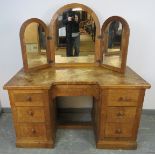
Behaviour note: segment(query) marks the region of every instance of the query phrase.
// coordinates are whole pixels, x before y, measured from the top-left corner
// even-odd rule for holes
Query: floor
[[[143,114],[138,136],[137,143],[138,141],[138,146],[137,150],[117,150],[97,149],[95,148],[95,144],[93,131],[90,129],[79,129],[75,130],[71,129],[60,129],[57,131],[56,138],[56,144],[54,149],[32,149],[16,148],[15,145],[15,133],[13,127],[12,121],[12,117],[11,113],[3,113],[0,117],[0,153],[28,153],[26,154],[32,153],[36,154],[41,153],[39,154],[45,153],[43,154],[53,153],[57,154],[58,153],[68,154],[73,153],[71,154],[82,153],[87,153],[91,154],[92,153],[96,154],[105,153],[117,153],[121,154],[126,153],[155,153],[155,115],[147,115]]]

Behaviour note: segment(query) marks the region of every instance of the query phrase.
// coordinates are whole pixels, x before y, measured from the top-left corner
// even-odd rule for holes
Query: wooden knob
[[[124,112],[123,111],[119,111],[117,114],[117,116],[124,116]]]
[[[29,110],[31,111],[28,111],[28,114],[32,116],[34,115],[33,111]]]
[[[32,101],[32,97],[30,95],[29,98],[28,96],[26,100],[30,102]]]
[[[123,101],[123,97],[121,97],[120,96],[119,101]]]
[[[121,134],[122,133],[121,129],[116,129],[115,132],[117,134]]]
[[[133,100],[131,99],[126,97],[124,100],[127,102],[131,102]]]
[[[32,130],[32,133],[36,133],[36,130],[32,128],[31,132]]]
[[[121,97],[117,100],[119,101],[126,102],[131,102],[133,100],[127,97]]]

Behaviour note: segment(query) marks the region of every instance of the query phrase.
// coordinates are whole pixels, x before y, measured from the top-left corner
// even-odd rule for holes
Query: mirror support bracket
[[[52,40],[52,36],[47,36],[47,40]]]

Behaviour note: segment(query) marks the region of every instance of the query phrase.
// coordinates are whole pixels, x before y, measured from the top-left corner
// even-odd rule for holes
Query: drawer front
[[[41,107],[18,107],[16,108],[17,112],[17,122],[45,122],[45,116],[44,109]]]
[[[53,95],[58,96],[69,96],[67,95],[72,96],[95,96],[97,99],[99,96],[99,90],[100,90],[98,86],[99,85],[57,85],[52,88],[56,89],[54,91],[55,94]]]
[[[122,138],[120,137],[124,138],[128,137],[132,137],[132,133],[133,125],[132,123],[124,124],[126,123],[120,124],[122,123],[106,123],[105,132],[105,137],[118,137]]]
[[[140,92],[138,91],[140,90],[124,89],[111,89],[113,90],[109,90],[108,93],[107,102],[108,100],[108,106],[137,106],[138,101]]]
[[[46,126],[43,124],[32,124],[28,123],[28,124],[23,123],[21,124],[17,124],[18,128],[17,126],[17,137],[24,138],[22,137],[27,138],[34,138],[41,139],[39,138],[44,139],[46,138]]]
[[[133,122],[135,120],[136,112],[136,107],[108,107],[107,114],[107,122]]]
[[[44,94],[42,93],[14,93],[13,96],[14,104],[17,106],[43,106],[44,100]]]

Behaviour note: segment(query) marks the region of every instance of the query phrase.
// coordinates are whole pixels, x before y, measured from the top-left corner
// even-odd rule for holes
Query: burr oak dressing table
[[[8,90],[13,117],[14,125],[16,133],[16,147],[54,147],[56,131],[58,127],[56,117],[56,104],[55,99],[59,96],[93,96],[92,121],[92,127],[94,131],[97,148],[113,148],[134,149],[138,146],[136,142],[142,108],[146,88],[147,90],[151,86],[130,68],[126,66],[127,51],[129,34],[129,28],[127,23],[123,18],[116,16],[111,17],[106,20],[103,25],[101,31],[97,16],[90,8],[82,4],[75,3],[66,5],[59,9],[54,15],[48,28],[41,20],[35,18],[28,20],[22,25],[20,33],[23,61],[24,67],[4,85],[4,89]],[[60,22],[58,17],[61,16],[64,11],[70,9],[70,8],[75,9],[79,8],[89,14],[89,20],[93,20],[96,28],[95,33],[94,52],[90,53],[85,57],[80,55],[78,58],[74,57],[66,57],[58,55],[59,51],[57,45],[58,32],[57,29]],[[115,38],[111,39],[111,27],[116,24],[119,31],[115,34]],[[32,32],[40,36],[44,36],[42,42],[32,36]],[[34,40],[39,42],[38,44],[34,44]],[[36,51],[32,50],[32,45]],[[37,26],[37,34],[35,31]],[[45,41],[46,46],[43,45]]]

